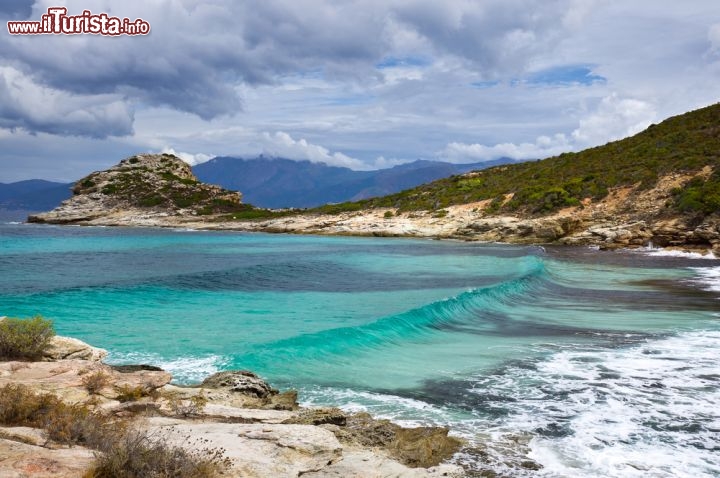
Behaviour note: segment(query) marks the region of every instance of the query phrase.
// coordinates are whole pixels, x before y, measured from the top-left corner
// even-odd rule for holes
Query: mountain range
[[[390,194],[443,178],[514,161],[508,158],[472,164],[453,164],[444,162],[420,160],[386,169],[361,171],[319,163],[261,156],[253,159],[246,159],[230,157],[218,157],[194,167],[193,172],[200,181],[221,186],[225,188],[242,192],[245,202],[261,207],[272,208],[285,208],[289,207],[304,208],[339,202],[353,201]]]
[[[242,192],[245,202],[264,208],[307,208],[325,204],[352,201],[391,194],[429,182],[450,176],[515,161],[507,158],[472,164],[457,164],[435,161],[419,160],[386,169],[360,171],[318,163],[260,156],[252,159],[229,157],[218,157],[194,167],[193,172],[200,181],[221,186],[228,189]],[[72,183],[63,183],[40,180],[28,180],[7,184],[0,183],[0,209],[8,210],[43,211],[52,209],[71,196]]]
[[[0,182],[0,209],[9,210],[41,211],[51,209],[55,207],[61,202],[71,196],[72,183],[63,183],[34,179],[5,184]]]

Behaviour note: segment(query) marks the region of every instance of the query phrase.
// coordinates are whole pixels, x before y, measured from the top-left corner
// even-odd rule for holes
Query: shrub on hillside
[[[49,345],[51,340],[55,334],[52,321],[37,316],[30,319],[7,318],[0,320],[0,360],[12,360],[19,359],[32,360],[41,358],[44,352]]]

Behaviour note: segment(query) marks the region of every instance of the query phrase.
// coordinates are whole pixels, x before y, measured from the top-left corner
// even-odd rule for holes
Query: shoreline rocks
[[[247,371],[230,371],[214,374],[197,386],[179,387],[170,384],[171,375],[151,365],[106,365],[101,360],[108,353],[72,338],[57,337],[49,354],[40,362],[0,362],[0,386],[22,384],[36,393],[51,393],[67,403],[83,404],[102,413],[133,420],[134,425],[163,439],[167,443],[193,451],[210,448],[223,449],[232,464],[224,476],[251,477],[380,477],[393,476],[418,478],[466,476],[459,466],[442,463],[460,449],[461,441],[448,435],[448,429],[440,427],[404,428],[387,420],[378,420],[365,413],[352,415],[333,408],[302,408],[297,405],[296,391],[279,392],[254,373]],[[54,445],[45,438],[42,430],[0,426],[0,476],[44,476],[76,477],[91,466],[95,452],[78,446],[71,448]]]

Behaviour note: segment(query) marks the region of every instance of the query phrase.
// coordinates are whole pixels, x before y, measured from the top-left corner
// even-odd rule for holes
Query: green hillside
[[[675,172],[697,172],[707,165],[713,167],[713,173],[707,181],[696,179],[675,194],[675,202],[669,206],[677,210],[706,215],[720,210],[720,137],[720,103],[670,118],[632,137],[576,153],[567,153],[548,159],[492,168],[439,180],[388,196],[356,202],[324,206],[313,211],[333,213],[379,207],[393,207],[400,211],[437,210],[453,205],[492,199],[490,211],[520,211],[536,214],[545,214],[566,206],[578,205],[585,198],[600,199],[606,196],[610,187],[638,185],[642,188],[652,188],[660,176]],[[512,200],[505,202],[505,194],[514,193]]]

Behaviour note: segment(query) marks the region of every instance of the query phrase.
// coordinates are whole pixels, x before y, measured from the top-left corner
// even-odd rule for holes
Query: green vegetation
[[[720,168],[716,168],[710,177],[706,180],[699,178],[694,178],[683,188],[673,191],[677,208],[684,212],[698,212],[703,215],[708,215],[720,211]]]
[[[32,360],[41,358],[44,352],[48,347],[55,334],[52,322],[37,315],[36,317],[29,319],[6,318],[0,321],[0,359],[5,360]]]
[[[585,199],[599,200],[607,196],[609,188],[634,186],[645,189],[653,187],[661,176],[672,173],[696,173],[708,165],[715,171],[707,180],[696,179],[675,194],[676,202],[670,206],[682,211],[704,215],[717,212],[720,208],[720,103],[702,109],[671,118],[632,137],[576,153],[567,153],[548,159],[495,167],[458,176],[450,177],[384,197],[319,207],[310,211],[319,213],[334,214],[370,208],[389,207],[397,209],[401,212],[420,210],[440,210],[451,205],[468,203],[491,199],[489,212],[522,211],[542,215],[567,206],[577,206]],[[514,194],[510,201],[504,202],[505,194]]]
[[[275,210],[260,208],[258,208],[250,204],[241,204],[240,207],[237,207],[228,214],[224,216],[219,217],[218,220],[225,221],[241,221],[264,220],[292,216],[300,214],[303,211],[294,209],[280,210]]]
[[[157,179],[147,167],[139,166],[132,168],[119,168],[119,173],[113,177],[111,181],[102,187],[101,192],[107,195],[111,195],[146,208],[162,207],[167,208],[191,208],[201,215],[229,213],[237,210],[240,206],[234,201],[227,197],[232,192],[222,189],[210,188],[191,178],[183,178],[167,170],[162,171],[157,175],[163,180],[159,187]],[[92,176],[79,183],[83,188],[88,181],[94,183]],[[163,157],[161,161],[166,162],[171,161],[171,157]],[[80,192],[85,192],[81,187]]]

